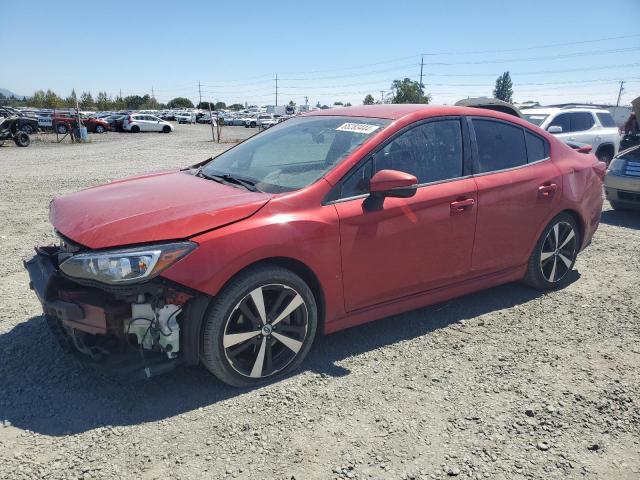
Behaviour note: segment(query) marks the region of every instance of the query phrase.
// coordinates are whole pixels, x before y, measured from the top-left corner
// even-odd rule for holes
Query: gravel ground
[[[56,145],[41,141],[24,150],[11,145],[0,149],[0,307],[0,477],[11,479],[170,478],[179,479],[208,478],[304,479],[361,478],[622,479],[640,479],[640,295],[640,214],[615,212],[606,205],[594,242],[579,258],[571,285],[562,290],[544,295],[514,283],[318,339],[301,371],[277,383],[252,390],[236,390],[221,384],[202,369],[183,369],[144,383],[120,382],[83,369],[61,353],[48,332],[20,262],[34,245],[53,240],[46,209],[51,197],[126,175],[195,163],[228,146],[211,144],[209,126],[179,126],[174,134],[104,134],[87,145]],[[251,132],[239,127],[226,127],[225,139],[239,139]]]

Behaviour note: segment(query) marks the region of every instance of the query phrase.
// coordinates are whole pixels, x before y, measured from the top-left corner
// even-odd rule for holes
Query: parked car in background
[[[271,118],[260,120],[260,128],[265,129],[269,128],[279,123],[280,121],[280,115],[272,115]]]
[[[108,122],[111,128],[111,130],[119,132],[123,131],[123,122],[127,115],[116,114],[114,115],[109,115],[103,119]]]
[[[598,159],[607,163],[617,154],[621,138],[619,130],[609,110],[585,106],[585,107],[542,108],[524,109],[520,111],[525,119],[563,140],[585,143],[591,145]]]
[[[576,152],[549,133],[514,116],[483,109],[413,105],[376,105],[323,110],[287,120],[192,168],[125,179],[52,200],[49,217],[61,244],[39,248],[25,266],[53,334],[67,350],[82,352],[89,361],[102,358],[123,368],[118,358],[138,358],[138,371],[147,376],[181,365],[203,365],[223,381],[234,386],[253,386],[287,374],[304,360],[318,332],[329,333],[508,282],[521,281],[539,290],[558,289],[576,278],[570,274],[579,252],[588,246],[598,226],[603,202],[602,181],[607,167],[593,156]]]
[[[170,123],[155,116],[146,114],[133,114],[126,116],[123,120],[123,130],[133,133],[146,132],[158,132],[169,133],[173,131],[174,127]]]
[[[260,125],[263,121],[272,120],[274,115],[268,114],[258,114],[260,115],[251,116],[245,119],[244,126],[248,128],[255,128]]]
[[[59,114],[52,117],[52,128],[60,134],[64,135],[72,129],[77,122],[77,115]],[[84,127],[86,127],[88,132],[91,132],[100,134],[105,132],[111,130],[110,124],[106,121],[98,118],[90,117],[85,114],[80,114],[80,119]]]
[[[611,205],[615,210],[632,208],[640,210],[640,144],[621,152],[610,162],[604,182],[606,197]]]
[[[181,112],[175,115],[175,120],[180,124],[195,124],[196,122],[196,112],[186,111],[185,112]]]
[[[31,116],[11,107],[2,107],[0,109],[0,120],[4,118],[16,117],[15,121],[12,125],[22,131],[29,135],[37,132],[39,128],[38,120],[37,117]]]

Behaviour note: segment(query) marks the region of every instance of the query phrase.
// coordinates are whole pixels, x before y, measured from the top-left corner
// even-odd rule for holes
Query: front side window
[[[478,173],[483,173],[502,170],[527,164],[527,153],[523,129],[521,127],[506,123],[482,119],[473,119],[473,127],[475,132],[478,152]]]
[[[339,116],[310,116],[294,118],[266,130],[218,156],[204,167],[203,172],[209,175],[221,175],[228,174],[252,181],[259,190],[270,193],[277,193],[297,190],[315,182],[371,137],[388,125],[391,121],[387,119]]]
[[[595,123],[593,116],[590,112],[576,112],[570,114],[571,126],[571,131],[573,132],[584,131],[590,129]]]
[[[571,132],[570,114],[564,113],[565,114],[560,114],[553,118],[551,122],[548,126],[547,129],[552,126],[560,126],[563,133]]]
[[[461,125],[458,119],[427,122],[410,129],[389,143],[374,155],[375,172],[386,169],[396,170],[415,175],[420,184],[446,180],[462,176],[463,155]]]

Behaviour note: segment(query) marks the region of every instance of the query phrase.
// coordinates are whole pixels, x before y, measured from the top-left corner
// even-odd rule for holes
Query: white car
[[[196,113],[194,112],[190,112],[186,111],[188,112],[181,112],[176,114],[175,117],[176,121],[180,124],[195,124],[196,122]]]
[[[158,132],[169,133],[173,131],[174,127],[170,123],[152,115],[144,114],[132,114],[123,118],[123,130],[133,133],[146,132]]]
[[[565,141],[583,143],[591,145],[595,154],[599,160],[609,163],[618,152],[621,136],[618,128],[610,112],[606,109],[584,106],[572,107],[536,108],[520,110],[523,118]]]
[[[266,121],[271,120],[273,119],[273,115],[269,114],[261,114],[254,117],[252,117],[245,119],[245,124],[244,122],[245,127],[250,128],[248,127],[254,128],[257,126],[261,126],[262,122]]]

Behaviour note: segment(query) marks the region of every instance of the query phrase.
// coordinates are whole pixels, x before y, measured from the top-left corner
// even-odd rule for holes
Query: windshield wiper
[[[230,183],[242,186],[248,190],[254,192],[260,192],[262,191],[255,186],[256,182],[248,179],[242,178],[237,177],[227,173],[223,174],[205,174],[201,166],[195,175],[222,183]]]

